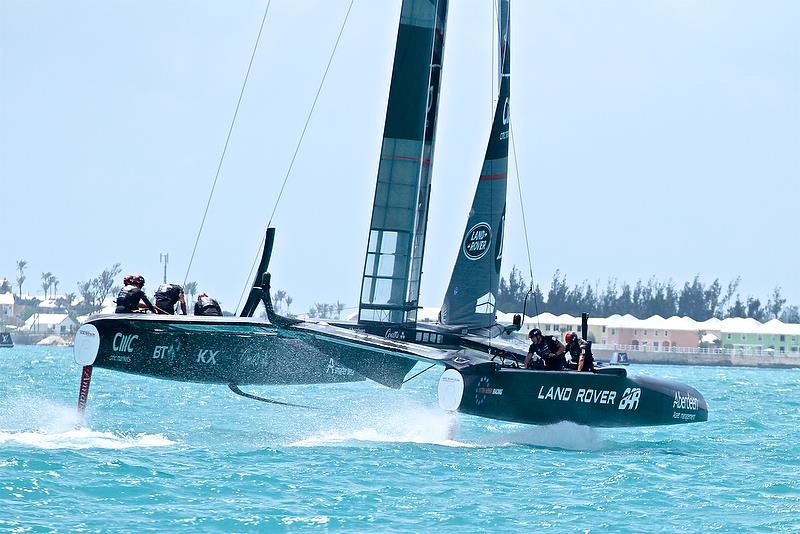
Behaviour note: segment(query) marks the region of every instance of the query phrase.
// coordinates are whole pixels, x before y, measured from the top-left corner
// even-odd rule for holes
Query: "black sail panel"
[[[499,65],[500,87],[492,128],[479,180],[455,264],[441,310],[441,320],[443,324],[472,328],[489,326],[495,323],[495,304],[498,291],[503,248],[503,229],[505,221],[508,159],[508,143],[510,127],[510,47],[509,0],[501,0],[498,21],[500,25],[499,46],[501,61]]]
[[[438,102],[439,84],[447,7],[447,0],[404,0],[402,5],[384,133],[360,297],[359,323],[399,323],[415,321],[429,196],[430,178]]]

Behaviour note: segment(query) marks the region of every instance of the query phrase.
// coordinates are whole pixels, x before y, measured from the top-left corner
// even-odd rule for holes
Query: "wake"
[[[494,447],[525,446],[576,451],[593,451],[600,450],[605,446],[602,437],[596,429],[569,422],[561,422],[555,424],[543,426],[531,426],[512,431],[504,431],[495,436],[480,440],[481,446]]]
[[[429,444],[452,447],[469,447],[473,445],[455,440],[458,427],[458,416],[438,409],[428,408],[411,403],[392,408],[371,406],[371,413],[360,410],[333,419],[328,427],[319,430],[307,437],[289,444],[289,446],[306,447],[347,444],[347,443],[370,442]]]
[[[0,415],[0,446],[19,446],[46,449],[88,449],[92,448],[115,449],[124,449],[138,447],[164,447],[176,443],[159,434],[138,434],[129,436],[120,433],[96,431],[86,426],[74,407],[40,399],[22,397],[7,405],[8,410]]]

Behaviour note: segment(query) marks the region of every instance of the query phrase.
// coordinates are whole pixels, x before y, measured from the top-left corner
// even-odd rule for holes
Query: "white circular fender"
[[[438,403],[441,408],[448,411],[456,411],[460,405],[463,396],[464,388],[464,381],[462,376],[456,369],[447,369],[441,376],[438,385]]]
[[[80,326],[75,336],[73,349],[75,362],[82,366],[93,365],[99,350],[100,342],[99,332],[93,324],[85,324]]]

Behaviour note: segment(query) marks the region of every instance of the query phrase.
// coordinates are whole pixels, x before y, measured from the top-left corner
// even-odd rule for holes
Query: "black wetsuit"
[[[144,302],[148,309],[155,313],[153,306],[142,289],[134,285],[126,285],[119,293],[116,301],[117,305],[115,313],[131,313],[139,311],[139,302]]]
[[[161,284],[156,291],[154,296],[155,304],[157,307],[169,314],[175,314],[175,308],[180,299],[180,295],[183,291],[182,286],[175,284]]]
[[[200,296],[195,304],[194,311],[194,315],[207,316],[222,316],[222,312],[220,306],[216,300],[207,296]]]
[[[594,371],[594,361],[591,349],[591,343],[581,339],[574,343],[572,343],[567,346],[567,350],[570,355],[572,364],[569,366],[576,370],[577,370],[581,354],[583,353],[584,357],[584,363],[582,371]]]
[[[558,349],[559,341],[549,335],[544,335],[539,343],[531,343],[528,353],[534,353],[541,357],[546,370],[562,370],[566,365],[566,359],[564,354],[558,355],[555,354]]]

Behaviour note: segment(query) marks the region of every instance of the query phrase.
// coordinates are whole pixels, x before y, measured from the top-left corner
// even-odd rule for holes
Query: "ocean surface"
[[[629,372],[655,375],[687,382],[705,394],[710,412],[708,423],[636,429],[595,429],[569,424],[533,427],[445,413],[437,407],[435,392],[440,370],[430,370],[397,391],[366,382],[329,386],[242,387],[245,391],[315,407],[306,409],[264,404],[233,395],[226,387],[168,382],[95,369],[85,421],[79,427],[75,408],[80,372],[69,348],[21,347],[0,350],[0,532],[52,531],[355,532],[540,532],[800,532],[800,370],[630,365]]]

